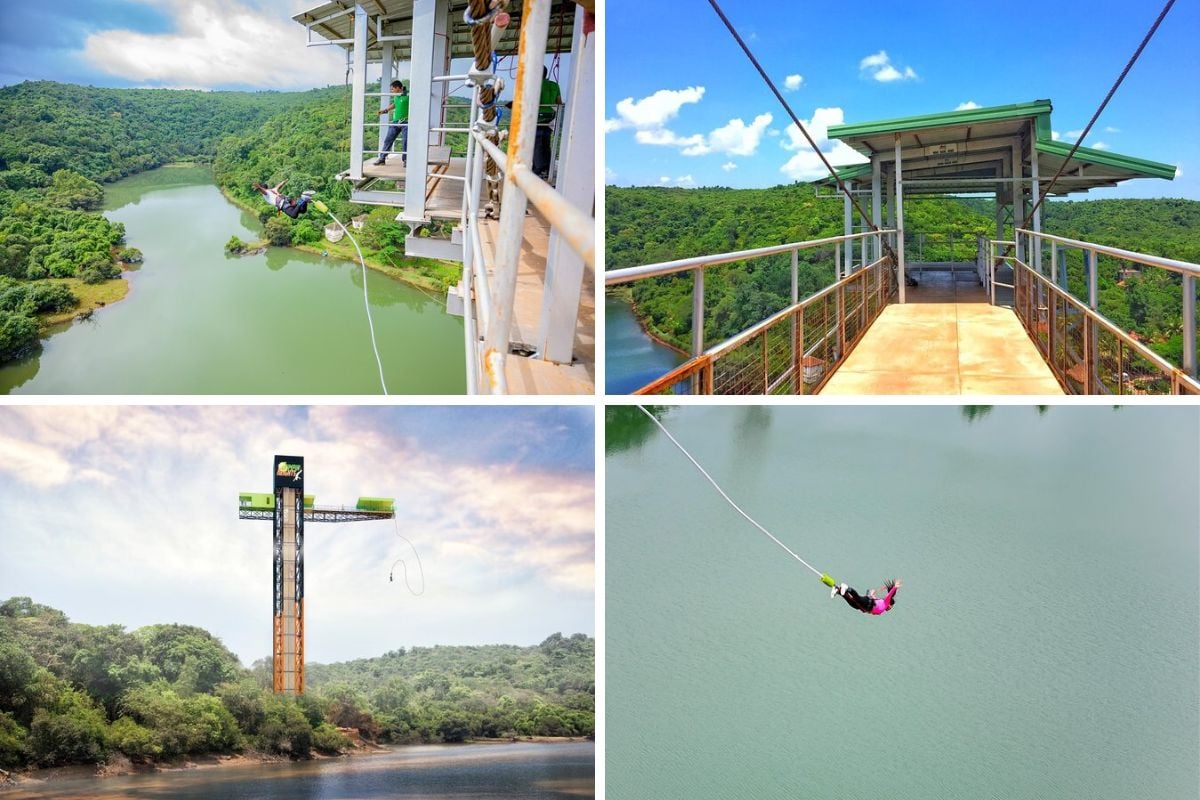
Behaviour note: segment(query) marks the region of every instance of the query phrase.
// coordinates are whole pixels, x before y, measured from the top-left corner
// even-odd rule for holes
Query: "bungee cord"
[[[393,564],[389,572],[389,582],[393,582],[396,564],[403,564],[403,569],[404,583],[410,594],[414,596],[422,596],[426,587],[423,570],[418,551],[410,540],[399,533],[398,524],[393,516],[396,536],[408,544],[416,560],[417,569],[421,578],[421,588],[420,592],[414,591],[409,580],[408,569],[407,563],[404,558],[398,558]]]
[[[655,416],[642,406],[636,406],[655,424],[711,484],[730,506],[755,527],[769,538],[796,560],[819,577],[828,585],[833,585],[830,577],[818,570],[801,557],[742,509],[723,489],[687,450],[675,438]]]

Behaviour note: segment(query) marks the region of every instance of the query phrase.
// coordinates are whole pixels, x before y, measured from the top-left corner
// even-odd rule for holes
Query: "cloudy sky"
[[[247,665],[271,650],[271,523],[237,519],[239,491],[270,492],[273,454],[305,456],[305,489],[322,505],[352,505],[359,496],[396,497],[397,520],[306,527],[306,643],[309,660],[327,662],[377,655],[400,646],[492,643],[535,644],[556,631],[594,635],[594,410],[590,407],[102,407],[0,406],[0,595],[25,596],[63,610],[76,622],[127,626],[174,622],[202,626],[221,638]],[[424,567],[425,591],[416,597],[404,585],[400,565],[393,583],[387,576],[397,558],[406,558],[414,591],[423,588],[413,552],[397,533],[411,540]]]
[[[1052,125],[1060,140],[1074,142],[1155,19],[1163,3],[1097,3],[1084,0],[1053,0],[1025,6],[1015,17],[988,3],[935,1],[903,7],[881,0],[861,0],[853,4],[807,3],[785,7],[748,0],[727,0],[720,5],[835,166],[864,160],[848,147],[825,136],[828,126],[1044,99],[1053,101]],[[669,26],[647,23],[643,2],[612,0],[606,4],[606,180],[617,185],[764,187],[825,176],[826,171],[705,0],[670,0]],[[1083,144],[1178,166],[1176,180],[1143,179],[1078,197],[1200,197],[1200,138],[1188,133],[1200,129],[1200,96],[1195,32],[1200,29],[1200,4],[1177,3]]]

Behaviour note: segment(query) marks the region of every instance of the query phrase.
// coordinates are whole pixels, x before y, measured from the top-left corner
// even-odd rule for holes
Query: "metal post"
[[[503,370],[509,349],[519,261],[527,203],[526,194],[517,186],[514,167],[519,164],[528,166],[532,160],[540,88],[551,4],[534,0],[524,0],[521,20],[517,72],[501,202],[501,213],[497,231],[495,287],[492,310],[484,345],[484,360],[497,359],[496,369]]]
[[[1088,285],[1089,307],[1094,311],[1098,310],[1098,282],[1097,278],[1098,262],[1098,255],[1093,251],[1083,250],[1083,255]]]
[[[1196,277],[1192,275],[1184,275],[1182,281],[1183,300],[1182,304],[1183,326],[1183,368],[1186,373],[1194,378],[1198,377],[1197,348],[1196,341],[1197,336],[1196,315],[1196,290],[1197,286]]]
[[[404,189],[404,205],[401,220],[419,225],[426,222],[426,200],[428,165],[428,152],[430,141],[429,121],[432,113],[433,73],[436,45],[437,17],[447,15],[446,0],[414,0],[412,30],[409,91],[410,99],[408,137]]]
[[[1035,141],[1036,135],[1032,129],[1033,122],[1031,126],[1029,141],[1030,145],[1031,175],[1031,201],[1036,204],[1040,194],[1039,167]],[[1033,210],[1032,230],[1036,233],[1041,233],[1041,206],[1037,205]],[[1035,237],[1034,244],[1035,259],[1040,266],[1042,242],[1040,238]],[[1065,264],[1064,266],[1064,283],[1065,287]]]
[[[693,290],[692,346],[692,356],[698,356],[703,353],[704,347],[704,269],[699,267],[693,270],[694,283]]]
[[[798,250],[791,250],[791,305],[795,306],[798,302]],[[797,354],[794,350],[793,354],[794,366],[794,380],[798,379],[796,375],[802,380],[802,374],[799,370],[799,364],[803,354]],[[797,343],[796,334],[797,318],[795,312],[791,316],[791,341],[794,349]]]
[[[996,249],[997,245],[993,242],[989,242],[988,247],[988,268],[990,296],[990,302],[993,307],[996,303],[995,294],[995,277],[996,255]]]
[[[1019,141],[1012,143],[1011,153],[1013,174],[1012,191],[1012,199],[1015,253],[1016,261],[1024,261],[1020,235],[1017,233],[1017,229],[1024,226],[1024,191],[1022,187],[1023,167]]]
[[[450,15],[446,6],[438,2],[434,18],[433,47],[431,64],[435,73],[446,74],[451,72],[451,61],[449,53],[449,21]],[[443,127],[445,120],[445,106],[450,88],[449,83],[444,81],[435,81],[431,88],[431,100],[428,118],[430,129]],[[445,132],[430,130],[429,145],[443,145],[445,140]]]
[[[366,79],[368,14],[361,5],[356,5],[354,23],[353,73],[350,158],[350,177],[357,180],[363,178],[363,141],[365,89]]]
[[[872,222],[876,228],[882,227],[882,214],[881,210],[882,194],[881,188],[882,184],[882,169],[880,160],[877,155],[872,157]],[[881,242],[876,238],[872,260],[878,260],[882,255]]]
[[[384,94],[390,90],[390,83],[393,78],[394,60],[393,46],[390,42],[384,44],[382,48],[382,56],[379,105],[381,111],[389,105],[392,99]],[[388,128],[381,126],[378,129],[378,139],[377,150],[382,151]],[[386,117],[379,115],[378,120],[383,121]],[[381,151],[378,156],[384,156]]]
[[[853,232],[853,221],[850,194],[844,194],[843,199],[843,235],[850,236]],[[843,258],[838,268],[836,277],[840,279],[849,274],[853,256],[853,246],[851,241],[847,241],[846,246],[842,252]],[[854,188],[854,182],[847,182],[847,188],[852,192]]]
[[[897,238],[900,244],[897,249],[898,261],[898,288],[900,304],[904,304],[906,300],[906,285],[904,243],[903,190],[902,175],[902,158],[901,135],[897,132],[894,136],[895,146],[895,193]]]
[[[595,36],[584,36],[585,9],[576,5],[572,45],[570,83],[560,126],[565,126],[565,137],[561,151],[557,189],[570,204],[590,212],[595,205]],[[584,261],[567,243],[556,228],[550,233],[539,332],[538,349],[543,359],[563,363],[571,362],[584,272]]]

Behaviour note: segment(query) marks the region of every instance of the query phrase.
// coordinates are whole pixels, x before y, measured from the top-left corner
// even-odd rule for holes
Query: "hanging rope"
[[[1070,161],[1117,90],[1140,55],[1155,33],[1161,23],[1174,4],[1175,0],[1168,0],[1153,24],[1093,115],[1066,157],[1053,178],[1037,200],[1025,218],[1027,222],[1032,219],[1034,214],[1046,198],[1057,181],[1061,177]],[[1036,149],[1030,156],[1036,159]]]
[[[423,571],[423,567],[420,560],[419,554],[412,542],[400,534],[398,528],[398,523],[393,516],[395,531],[398,538],[408,544],[415,557],[418,570],[421,577],[421,592],[414,591],[409,580],[407,562],[402,558],[397,559],[393,564],[389,573],[389,582],[394,581],[394,573],[396,565],[400,564],[404,565],[404,583],[410,594],[414,596],[422,596],[426,587]]]
[[[732,507],[749,522],[778,545],[796,560],[822,579],[828,585],[832,585],[832,579],[815,568],[792,550],[769,531],[755,520],[731,499],[721,487],[696,460],[649,411],[639,404],[638,407],[692,463],[726,501]]]
[[[470,0],[464,14],[464,20],[471,28],[474,63],[475,70],[483,71],[493,68],[494,58],[492,43],[492,24],[480,24],[493,22],[493,18],[508,5],[508,0]],[[486,138],[494,144],[499,145],[499,120],[496,106],[497,94],[493,70],[493,79],[485,84],[478,87],[480,106],[489,131]],[[488,197],[485,207],[485,217],[497,217],[500,201],[499,167],[485,151],[485,171],[487,175]]]
[[[385,397],[389,394],[386,385],[380,356],[377,346],[376,338],[369,303],[367,284],[367,270],[362,252],[355,238],[344,225],[322,201],[313,201],[315,206],[329,215],[339,226],[345,235],[349,237],[359,257],[362,270],[364,302],[368,321],[371,341],[377,365],[381,387]]]

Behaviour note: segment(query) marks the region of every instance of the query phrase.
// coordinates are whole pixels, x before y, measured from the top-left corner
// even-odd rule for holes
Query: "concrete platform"
[[[921,287],[908,289],[909,304],[887,306],[843,364],[821,390],[821,395],[908,394],[953,395],[1006,394],[1021,395],[1063,395],[1063,391],[1012,310],[969,299],[978,287],[961,280],[965,301],[953,301],[959,290],[946,284],[940,290],[923,282]]]
[[[506,378],[510,394],[595,394],[595,275],[585,264],[580,305],[573,348],[575,363],[568,365],[555,364],[538,358],[509,355],[506,362]],[[514,342],[536,343],[541,311],[550,228],[549,223],[531,206],[525,220],[525,235],[520,257],[514,306]],[[494,264],[495,240],[498,224],[497,220],[483,220],[479,228],[486,261]]]
[[[426,181],[426,217],[438,219],[458,219],[461,213],[465,182],[456,179],[465,176],[465,158],[449,156],[449,147],[430,147],[429,175]],[[385,165],[377,165],[371,160],[364,161],[362,166],[363,180],[356,180],[352,193],[352,200],[367,204],[403,206],[403,199],[408,173],[399,154],[390,154]],[[394,189],[382,189],[377,186],[377,181],[389,181],[398,184]],[[346,172],[340,175],[341,179],[352,180]]]

